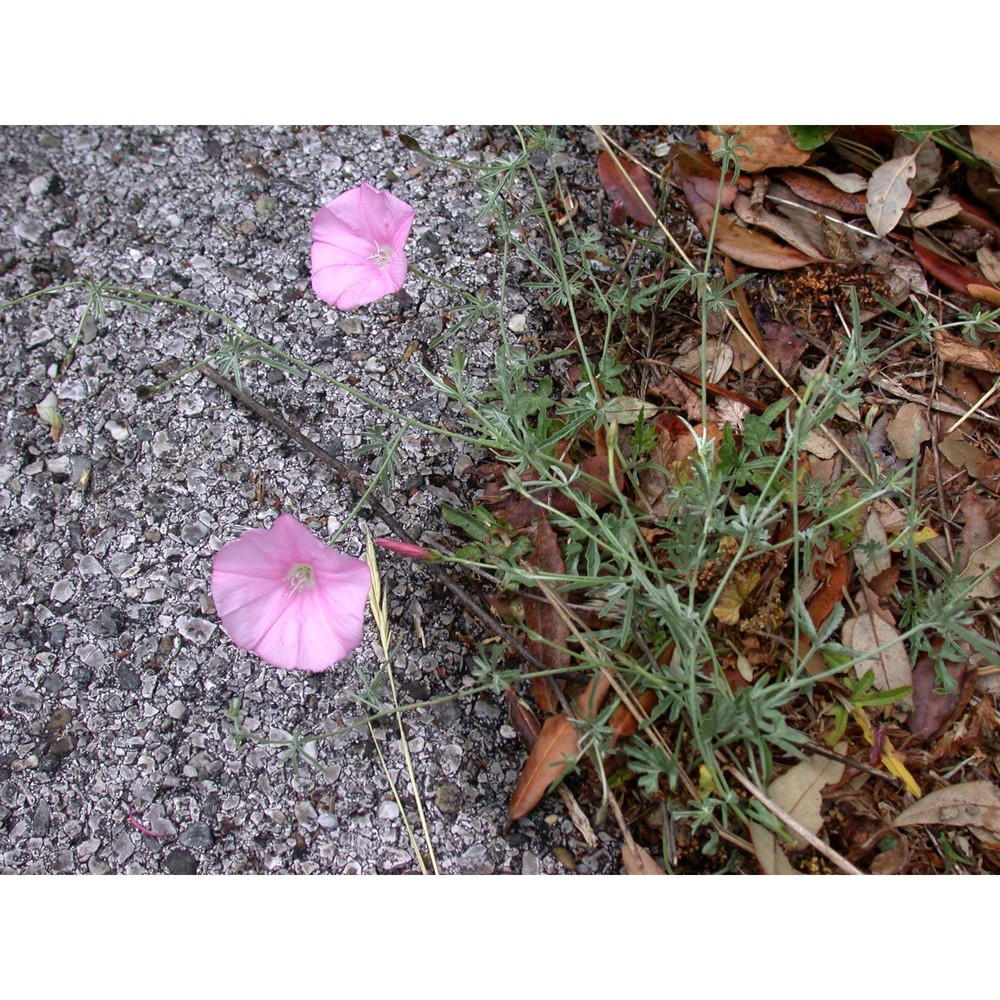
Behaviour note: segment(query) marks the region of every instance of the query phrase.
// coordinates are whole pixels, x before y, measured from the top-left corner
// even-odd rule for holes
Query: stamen
[[[293,591],[299,592],[312,589],[315,585],[315,576],[312,567],[307,564],[295,564],[291,566],[286,575],[286,581]]]
[[[373,262],[378,268],[383,270],[388,267],[392,260],[394,251],[392,246],[382,245],[376,245],[374,252],[366,257],[366,260]]]

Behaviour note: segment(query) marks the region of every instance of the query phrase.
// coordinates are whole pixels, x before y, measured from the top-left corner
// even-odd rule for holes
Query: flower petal
[[[348,310],[393,293],[402,287],[407,273],[407,260],[404,248],[414,217],[414,210],[406,202],[365,182],[358,187],[344,192],[318,211],[313,219],[311,260],[312,284],[317,296],[340,309]],[[380,265],[377,258],[380,253],[386,254],[391,247],[391,259]]]
[[[377,300],[398,290],[402,285],[402,279],[397,283],[394,279],[392,264],[384,270],[365,264],[350,265],[332,265],[313,270],[312,279],[313,288],[319,298],[340,309],[346,311]],[[405,258],[403,265],[405,279]]]
[[[358,190],[360,194],[360,207],[366,222],[365,232],[371,232],[378,243],[390,243],[396,251],[401,249],[409,233],[414,217],[414,210],[410,205],[386,191],[379,191],[365,181]]]
[[[275,666],[322,671],[361,644],[364,610],[370,585],[370,572],[366,563],[328,547],[295,518],[282,514],[270,529],[252,529],[220,550],[213,561],[212,594],[225,630],[237,646],[251,651]],[[312,568],[313,584],[309,589],[294,589],[287,577],[292,567],[303,564]]]

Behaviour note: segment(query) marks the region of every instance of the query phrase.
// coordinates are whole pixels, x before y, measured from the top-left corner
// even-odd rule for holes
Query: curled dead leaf
[[[938,194],[932,201],[930,206],[925,210],[911,214],[911,222],[913,226],[926,228],[955,217],[962,211],[961,205],[956,201],[943,194]]]
[[[714,339],[709,339],[705,345],[704,354],[699,347],[680,355],[674,362],[674,367],[690,374],[700,376],[704,364],[705,377],[706,381],[715,383],[720,382],[732,365],[733,359],[733,351],[731,347]]]
[[[994,352],[988,348],[971,345],[960,339],[939,330],[934,330],[934,336],[935,344],[939,357],[944,361],[962,365],[979,370],[992,372],[1000,371],[1000,357]]]
[[[745,573],[736,572],[722,592],[713,608],[713,614],[722,624],[735,625],[740,621],[740,613],[742,606],[754,591],[761,578],[761,572],[755,568]]]
[[[824,252],[825,246],[821,248],[810,240],[810,233],[797,225],[793,220],[770,212],[761,205],[757,206],[753,205],[750,198],[740,193],[734,201],[734,208],[738,217],[744,222],[768,230],[799,251],[820,261],[827,260]]]
[[[637,164],[630,161],[623,162],[608,152],[602,151],[598,158],[598,175],[602,185],[613,200],[614,205],[635,221],[638,226],[650,226],[656,221],[652,210],[656,208],[656,199],[648,176],[645,170]],[[633,183],[638,192],[633,189]],[[614,224],[619,224],[613,219]]]
[[[718,186],[719,170],[706,156],[686,147],[681,147],[674,153],[673,180],[681,187],[699,230],[707,238],[714,228],[716,249],[738,262],[757,268],[776,270],[784,270],[801,267],[818,262],[814,258],[781,244],[762,233],[741,227],[724,214],[715,219],[715,196]]]

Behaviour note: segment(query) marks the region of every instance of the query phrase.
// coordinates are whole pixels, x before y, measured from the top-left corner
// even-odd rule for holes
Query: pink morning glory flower
[[[344,657],[362,642],[364,612],[370,586],[370,573],[367,563],[329,548],[293,516],[282,514],[269,529],[252,529],[221,548],[214,558],[211,584],[213,599],[225,630],[238,647],[251,651],[274,666],[320,672]]]
[[[402,287],[407,273],[407,260],[404,248],[414,217],[414,209],[400,199],[365,182],[358,187],[344,192],[318,211],[313,220],[311,262],[313,289],[322,300],[342,310],[349,310],[394,293]]]

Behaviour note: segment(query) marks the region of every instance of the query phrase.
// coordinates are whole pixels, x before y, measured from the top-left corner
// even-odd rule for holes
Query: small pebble
[[[32,197],[38,198],[44,195],[49,189],[52,179],[52,174],[47,175],[40,175],[33,178],[29,184],[29,191]]]
[[[194,875],[197,871],[197,862],[194,856],[187,850],[183,848],[175,848],[166,856],[165,866],[168,873],[174,875]]]
[[[216,629],[215,624],[204,619],[193,617],[181,616],[176,619],[177,631],[185,638],[201,646],[206,644],[212,637]]]
[[[49,834],[50,816],[50,807],[46,801],[42,799],[39,803],[31,819],[31,829],[33,834],[38,837],[45,837]]]
[[[202,822],[196,822],[187,827],[179,836],[178,842],[184,846],[200,850],[207,850],[213,845],[213,838],[209,824]]]
[[[84,578],[100,576],[105,574],[105,570],[94,556],[90,554],[86,554],[81,557],[77,567],[79,572]]]
[[[63,604],[69,601],[73,597],[75,590],[75,586],[73,582],[66,577],[57,581],[53,586],[50,592],[50,600],[58,604]]]
[[[105,420],[104,428],[115,441],[120,442],[125,440],[129,437],[130,433],[129,429],[113,419]]]

